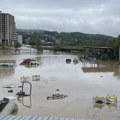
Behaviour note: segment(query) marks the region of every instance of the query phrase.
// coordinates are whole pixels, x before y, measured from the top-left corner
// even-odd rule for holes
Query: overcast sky
[[[97,34],[103,34],[113,36],[118,36],[120,33],[120,0],[0,0],[0,11],[7,13],[9,13],[15,16],[16,28],[27,29],[35,29],[48,30],[62,32],[79,32]]]

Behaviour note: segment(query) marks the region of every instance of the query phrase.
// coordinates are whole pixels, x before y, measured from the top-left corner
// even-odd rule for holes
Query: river
[[[14,96],[16,98],[15,102],[17,103],[18,108],[17,115],[34,115],[47,116],[68,117],[72,117],[79,118],[77,117],[90,118],[95,118],[103,120],[120,120],[120,67],[116,61],[99,61],[96,63],[83,62],[79,61],[80,62],[74,64],[73,59],[79,56],[63,53],[59,53],[55,54],[50,51],[43,51],[43,53],[31,52],[14,53],[0,52],[0,60],[6,60],[10,61],[13,60],[17,67],[9,69],[5,68],[0,68],[0,97],[1,101],[4,97],[10,96]],[[24,97],[19,97],[15,94],[22,89],[17,86],[21,86],[20,78],[23,76],[29,76],[29,80],[32,85],[32,94],[30,98],[30,96]],[[102,106],[98,106],[93,102],[93,98],[97,96],[105,97],[108,95],[117,95],[117,104],[110,106],[104,103]],[[28,67],[19,64],[26,58],[31,58],[36,59],[40,62],[40,66],[36,67]],[[52,95],[59,94],[65,96],[67,97],[60,99],[46,99]],[[31,77],[35,75],[40,75],[40,81],[33,81]],[[30,85],[26,84],[24,89],[26,93],[29,93],[29,86]],[[11,85],[15,87],[13,88],[3,88],[7,85]],[[71,59],[71,63],[66,63],[66,59]],[[13,89],[14,92],[10,93],[7,91]]]

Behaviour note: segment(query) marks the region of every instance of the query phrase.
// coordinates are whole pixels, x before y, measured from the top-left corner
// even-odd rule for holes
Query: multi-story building
[[[18,35],[18,41],[22,46],[23,40],[23,39],[22,35]]]
[[[1,44],[6,46],[10,46],[14,40],[15,26],[14,16],[11,15],[7,13],[2,13],[0,10],[0,42]]]

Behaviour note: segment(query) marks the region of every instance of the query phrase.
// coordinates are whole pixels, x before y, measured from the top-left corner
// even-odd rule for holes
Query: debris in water
[[[54,94],[51,96],[47,96],[47,100],[51,100],[62,99],[67,97],[67,95],[59,94]]]
[[[8,90],[8,92],[12,93],[14,91],[12,90]]]

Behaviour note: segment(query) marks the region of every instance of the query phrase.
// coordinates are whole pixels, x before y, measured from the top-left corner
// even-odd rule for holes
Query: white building
[[[23,40],[23,39],[22,35],[18,35],[18,41],[22,46]]]

